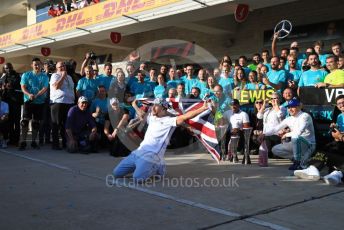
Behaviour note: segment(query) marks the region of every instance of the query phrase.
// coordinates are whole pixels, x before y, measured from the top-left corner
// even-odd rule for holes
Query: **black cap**
[[[240,105],[240,103],[238,99],[232,99],[231,104],[232,105]]]

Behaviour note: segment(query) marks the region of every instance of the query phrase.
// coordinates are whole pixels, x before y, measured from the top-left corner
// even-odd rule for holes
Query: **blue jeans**
[[[134,151],[129,156],[124,159],[114,168],[113,173],[114,177],[123,177],[128,174],[133,172],[133,176],[134,180],[139,180],[143,181],[154,175],[164,175],[165,171],[165,165],[160,159],[158,155],[154,153],[146,153],[142,154]]]

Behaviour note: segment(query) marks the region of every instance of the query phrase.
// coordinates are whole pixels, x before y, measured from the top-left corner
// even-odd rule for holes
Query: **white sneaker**
[[[304,179],[316,181],[320,179],[320,173],[318,169],[314,166],[312,165],[307,168],[302,170],[296,170],[294,171],[294,175],[299,178]]]
[[[324,180],[326,184],[331,185],[337,185],[341,183],[342,182],[341,180],[343,176],[343,173],[340,171],[336,170],[331,173],[323,177]]]

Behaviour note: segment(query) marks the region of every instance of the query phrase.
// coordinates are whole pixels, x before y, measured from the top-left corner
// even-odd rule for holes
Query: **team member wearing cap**
[[[250,122],[248,114],[240,109],[240,103],[237,99],[233,99],[231,103],[231,109],[224,112],[223,117],[228,125],[229,125],[227,134],[226,135],[226,147],[227,147],[229,140],[232,135],[235,135],[240,136],[239,146],[239,149],[243,149],[244,145],[244,138],[242,130],[244,128],[249,128],[250,126]],[[228,151],[228,149],[225,150]]]
[[[314,128],[312,119],[310,115],[306,113],[301,111],[300,102],[295,98],[288,102],[287,108],[290,116],[285,119],[278,125],[272,128],[265,133],[265,135],[271,135],[277,132],[282,138],[280,139],[285,140],[291,137],[291,141],[280,144],[273,147],[272,150],[273,154],[278,156],[284,158],[292,159],[294,163],[289,169],[294,170],[306,168],[309,160],[316,147]],[[284,128],[289,127],[290,132],[286,132]]]
[[[168,107],[168,103],[161,99],[156,99],[148,118],[148,127],[143,140],[138,148],[135,150],[127,157],[118,164],[113,171],[114,177],[122,177],[133,172],[133,178],[137,181],[143,181],[154,175],[165,175],[165,166],[164,157],[165,151],[175,127],[181,125],[185,121],[192,118],[209,109],[206,101],[201,108],[173,118],[167,111]]]
[[[92,116],[91,112],[87,109],[89,104],[88,99],[82,95],[78,100],[78,104],[72,107],[68,112],[66,124],[67,144],[67,152],[74,153],[80,150],[84,153],[92,152],[96,152],[96,148],[97,132],[96,124]]]
[[[116,98],[109,99],[110,105],[108,112],[105,116],[104,130],[103,130],[106,137],[109,142],[110,146],[109,147],[110,155],[117,157],[118,156],[127,156],[130,151],[127,148],[122,142],[118,134],[128,125],[130,118],[129,114],[129,110],[125,108],[121,108],[119,100]],[[110,117],[112,118],[110,121]]]

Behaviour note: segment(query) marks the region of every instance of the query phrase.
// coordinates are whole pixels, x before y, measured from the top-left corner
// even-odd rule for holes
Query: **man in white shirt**
[[[56,65],[57,72],[52,75],[50,81],[50,103],[52,127],[52,149],[57,150],[61,150],[59,143],[59,130],[62,137],[63,146],[67,145],[66,144],[65,131],[65,125],[68,111],[74,104],[75,95],[74,94],[74,83],[71,77],[67,74],[65,62],[59,61]]]
[[[176,117],[171,116],[167,111],[169,106],[167,102],[162,99],[156,98],[151,113],[148,118],[148,127],[143,140],[138,148],[132,152],[129,156],[124,159],[117,165],[113,171],[114,177],[123,177],[133,172],[133,177],[135,181],[142,182],[154,175],[165,175],[165,168],[164,155],[171,136],[176,126],[180,125],[185,121],[193,118],[205,111],[209,109],[207,104],[205,101],[203,107],[197,109]]]
[[[244,147],[244,141],[243,128],[249,128],[250,126],[250,122],[248,114],[240,109],[240,103],[237,99],[233,99],[231,103],[231,108],[233,109],[228,110],[223,113],[223,119],[224,117],[226,123],[228,123],[228,130],[227,134],[231,134],[227,136],[226,141],[226,145],[227,147],[230,138],[229,137],[234,135],[236,136],[240,136],[239,144],[237,149],[242,150]],[[227,151],[225,152],[228,152],[228,148]]]
[[[285,119],[278,125],[270,129],[265,135],[270,135],[278,131],[278,135],[282,136],[282,140],[286,140],[281,144],[277,145],[272,148],[272,152],[276,155],[283,158],[287,158],[293,160],[293,165],[289,167],[289,170],[293,170],[302,169],[306,168],[309,160],[316,147],[315,135],[313,123],[312,119],[310,115],[306,113],[301,111],[301,106],[299,101],[295,98],[294,98],[288,102],[287,106],[290,116]],[[285,127],[289,127],[290,132],[286,132]],[[287,139],[291,139],[290,141]]]

